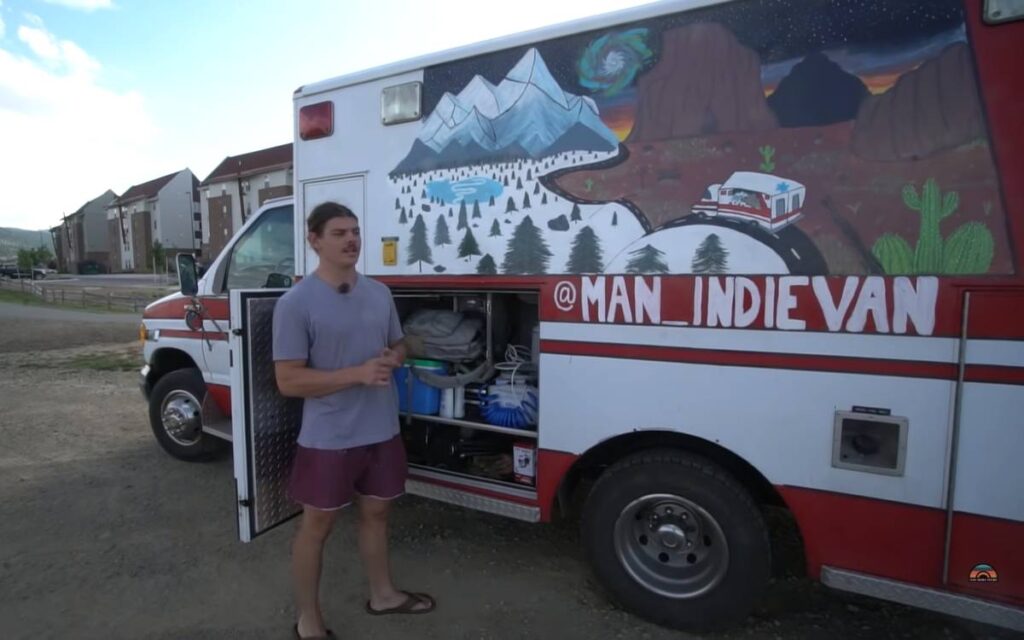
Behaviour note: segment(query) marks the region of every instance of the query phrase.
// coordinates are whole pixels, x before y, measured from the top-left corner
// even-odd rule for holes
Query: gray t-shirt
[[[275,306],[273,321],[273,360],[304,360],[311,369],[332,370],[357,366],[381,354],[382,350],[403,338],[401,323],[389,287],[359,274],[351,291],[341,294],[314,273],[303,279],[283,295]],[[302,425],[298,441],[303,447],[322,449],[343,449],[384,442],[399,432],[397,387],[393,381],[389,386],[368,386],[360,384],[322,397],[305,398]]]

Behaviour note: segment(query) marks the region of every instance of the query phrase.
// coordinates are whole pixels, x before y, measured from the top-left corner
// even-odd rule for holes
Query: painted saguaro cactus
[[[941,221],[953,214],[959,205],[958,192],[950,191],[943,195],[935,179],[931,178],[925,182],[919,194],[913,183],[906,185],[901,193],[905,206],[920,213],[920,228],[916,246],[912,248],[903,237],[895,234],[885,234],[878,239],[873,247],[874,254],[887,274],[958,274],[983,273],[988,270],[994,255],[994,242],[990,231],[983,223],[973,222],[962,225],[946,241],[942,237],[940,227]]]

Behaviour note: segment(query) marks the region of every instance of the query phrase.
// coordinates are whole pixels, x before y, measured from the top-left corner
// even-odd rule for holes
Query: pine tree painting
[[[409,245],[407,264],[411,265],[419,262],[420,271],[422,274],[423,263],[433,264],[431,250],[427,241],[426,225],[422,215],[417,215],[416,219],[412,227]]]
[[[457,228],[457,230],[461,230],[468,227],[467,216],[467,209],[464,200],[460,207]]]
[[[403,207],[401,210],[400,218],[399,220],[400,224],[405,225],[407,222],[407,217],[405,208]]]
[[[396,197],[395,206],[395,210],[399,210],[401,207],[400,202],[398,197]]]
[[[664,253],[649,244],[641,248],[629,253],[631,257],[627,264],[626,269],[627,273],[631,273],[635,274],[640,273],[668,273],[668,265],[663,261]]]
[[[495,204],[494,195],[491,195],[489,201],[489,206],[493,207]]]
[[[600,273],[603,269],[603,257],[599,239],[590,226],[584,226],[577,234],[573,242],[566,269],[567,273]]]
[[[570,220],[574,222],[578,222],[581,221],[581,212],[580,208],[578,204],[574,203],[571,213]]]
[[[613,211],[613,216],[611,224],[613,226],[617,226],[618,222],[617,211],[615,211],[614,213]]]
[[[727,262],[728,252],[722,245],[720,239],[717,234],[712,233],[703,240],[696,250],[691,266],[693,273],[723,274],[728,272],[728,266]]]
[[[533,223],[530,216],[526,216],[516,228],[511,239],[508,244],[502,267],[503,274],[543,274],[547,272],[548,264],[552,254],[539,230]]]
[[[478,200],[475,200],[473,207],[472,218],[476,219],[482,217]]]
[[[497,266],[494,260],[490,254],[487,254],[482,257],[477,266],[477,274],[482,275],[497,275]]]
[[[500,225],[497,219],[493,220],[489,235],[491,237],[501,236],[501,230]]]
[[[524,193],[524,196],[522,208],[525,210],[531,208],[531,205],[528,193]]]
[[[507,213],[511,212],[518,211],[517,207],[512,196],[509,196],[507,203],[506,212]]]
[[[434,246],[444,246],[451,243],[448,226],[444,216],[438,216],[437,222],[435,226],[434,241]]]
[[[464,236],[458,248],[458,258],[468,258],[475,255],[477,256],[481,255],[479,247],[472,232],[472,230],[467,228]]]
[[[541,206],[542,205],[547,205],[548,203],[547,193],[546,192],[542,194]]]

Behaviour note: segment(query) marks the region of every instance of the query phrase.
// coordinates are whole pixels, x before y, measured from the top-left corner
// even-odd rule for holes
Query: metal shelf
[[[453,426],[463,427],[515,436],[530,439],[535,439],[539,436],[536,431],[501,427],[485,423],[461,419],[447,418],[435,415],[431,415],[414,413],[405,413],[404,416],[410,416],[415,419]]]

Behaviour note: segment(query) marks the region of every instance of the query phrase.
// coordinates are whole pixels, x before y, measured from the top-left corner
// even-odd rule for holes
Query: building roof
[[[293,154],[292,143],[280,145],[239,155],[226,157],[200,185],[203,186],[216,182],[234,179],[261,172],[291,166],[293,161]]]
[[[68,215],[67,218],[72,218],[72,217],[84,214],[86,208],[90,207],[91,205],[98,204],[102,205],[104,209],[110,207],[119,199],[116,193],[109,189],[104,193],[89,201],[88,201],[73,213]]]
[[[111,204],[125,204],[137,200],[155,197],[161,189],[173,179],[181,171],[177,171],[172,173],[131,187],[119,198]]]

